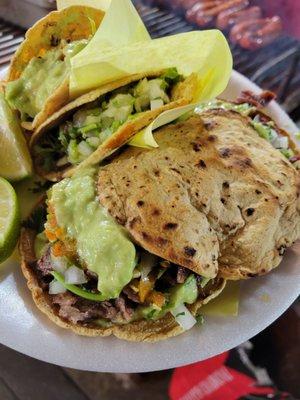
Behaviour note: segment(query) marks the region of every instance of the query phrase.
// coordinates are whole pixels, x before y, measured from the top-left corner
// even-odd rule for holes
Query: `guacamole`
[[[96,197],[95,191],[94,172],[93,168],[67,179],[65,179],[52,187],[50,191],[50,203],[55,210],[55,216],[59,227],[64,229],[68,237],[76,241],[76,248],[80,259],[90,272],[94,272],[98,277],[98,289],[105,299],[117,298],[125,285],[131,281],[135,264],[135,259],[136,253],[134,245],[126,235],[125,230],[119,225],[114,220],[100,204]]]
[[[76,41],[69,43],[62,42],[59,46],[46,52],[43,56],[31,59],[22,73],[19,79],[8,83],[6,87],[6,98],[12,108],[20,111],[22,121],[33,119],[41,111],[46,101],[63,81],[67,77],[70,66],[70,59],[85,47],[88,42],[85,38],[84,40]]]

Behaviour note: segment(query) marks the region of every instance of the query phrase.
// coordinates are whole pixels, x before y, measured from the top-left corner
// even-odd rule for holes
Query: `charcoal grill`
[[[234,68],[249,78],[263,88],[276,92],[278,100],[286,111],[291,115],[294,120],[300,121],[300,46],[299,41],[287,35],[282,35],[271,44],[261,49],[254,51],[250,51],[242,49],[237,45],[231,45],[234,61]],[[140,0],[134,0],[135,4],[149,31],[152,37],[155,38],[193,30],[197,28],[186,21],[182,15],[178,15],[171,11],[152,6],[145,4]],[[6,65],[9,61],[23,37],[24,31],[18,27],[0,19],[0,67]]]

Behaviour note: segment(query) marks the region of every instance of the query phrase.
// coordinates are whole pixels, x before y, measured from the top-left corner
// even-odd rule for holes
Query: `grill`
[[[287,35],[283,35],[269,45],[261,49],[254,51],[245,50],[236,45],[231,45],[234,62],[234,68],[246,76],[264,89],[270,90],[277,94],[277,99],[285,110],[296,120],[300,120],[300,43],[295,39]],[[135,4],[147,27],[152,37],[156,38],[183,32],[187,32],[198,28],[190,24],[180,15],[178,15],[169,10],[160,9],[160,8],[146,5],[141,1],[136,0]]]
[[[236,45],[231,45],[234,61],[234,68],[249,78],[263,88],[270,90],[277,94],[277,99],[285,110],[296,120],[300,120],[300,43],[295,39],[287,35],[283,35],[268,46],[255,51],[249,51],[242,49]],[[135,4],[149,31],[152,37],[155,38],[193,30],[197,28],[186,21],[181,15],[177,15],[173,12],[144,4],[139,0],[134,0]],[[25,31],[18,27],[0,19],[0,67],[5,66],[8,62],[22,40]]]

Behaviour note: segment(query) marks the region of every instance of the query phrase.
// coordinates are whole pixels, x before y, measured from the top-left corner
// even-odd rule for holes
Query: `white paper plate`
[[[0,342],[18,351],[39,359],[62,366],[85,370],[107,372],[143,372],[176,367],[206,359],[236,346],[257,334],[264,329],[283,313],[300,293],[300,242],[287,252],[281,266],[265,277],[254,278],[243,283],[239,316],[235,318],[207,317],[204,326],[195,328],[178,337],[154,344],[132,343],[112,338],[90,338],[80,337],[56,326],[37,310],[33,302],[17,263],[8,262],[0,269]],[[234,72],[228,88],[224,93],[226,98],[233,99],[243,90],[248,89],[258,93],[260,89],[240,74]],[[297,128],[275,102],[268,108],[273,117],[283,127],[292,132],[296,132]]]

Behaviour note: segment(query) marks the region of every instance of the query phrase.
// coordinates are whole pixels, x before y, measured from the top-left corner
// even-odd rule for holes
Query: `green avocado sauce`
[[[77,252],[84,265],[91,271],[98,275],[98,289],[103,297],[101,299],[106,300],[118,297],[122,289],[131,281],[136,262],[135,259],[136,253],[134,245],[126,235],[125,231],[108,213],[105,208],[101,206],[96,196],[95,189],[95,170],[91,168],[83,171],[54,185],[49,192],[49,199],[55,210],[55,215],[59,226],[64,229],[68,237],[76,240],[77,246]]]
[[[42,109],[46,101],[63,81],[67,77],[70,66],[70,59],[80,51],[87,45],[88,41],[84,39],[79,41],[75,41],[68,44],[58,46],[58,47],[48,51],[41,57],[33,57],[23,71],[19,79],[8,83],[6,87],[6,98],[12,108],[20,111],[22,120],[33,119]]]

